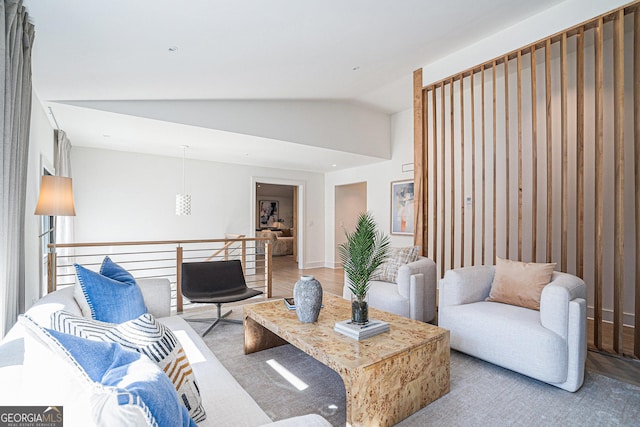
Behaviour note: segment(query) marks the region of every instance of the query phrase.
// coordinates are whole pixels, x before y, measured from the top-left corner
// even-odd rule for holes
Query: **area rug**
[[[640,387],[635,386],[587,371],[583,387],[576,394],[568,392],[457,352],[451,351],[451,392],[399,423],[398,426],[618,426],[640,426]],[[205,337],[206,343],[222,363],[273,421],[309,413],[319,413],[335,426],[345,426],[346,421],[344,384],[338,374],[291,345],[282,346],[248,355],[243,355],[243,327],[238,324],[221,324]],[[297,388],[272,368],[274,360],[302,382]],[[206,325],[191,323],[195,330],[201,331]],[[232,316],[240,318],[240,308]]]

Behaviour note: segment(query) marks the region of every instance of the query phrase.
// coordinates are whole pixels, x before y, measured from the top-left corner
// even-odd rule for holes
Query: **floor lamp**
[[[43,175],[41,180],[40,192],[34,215],[53,216],[53,226],[38,237],[44,236],[50,233],[54,233],[56,228],[57,216],[76,216],[72,188],[72,179],[67,177],[47,175]],[[57,264],[56,255],[56,240],[54,236],[52,247],[49,248],[48,255],[48,292],[53,292],[56,288],[56,268]]]

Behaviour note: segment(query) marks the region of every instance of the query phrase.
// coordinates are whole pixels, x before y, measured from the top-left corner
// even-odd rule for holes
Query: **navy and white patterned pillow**
[[[146,313],[137,318],[118,325],[77,316],[65,311],[56,311],[51,316],[51,326],[55,330],[94,341],[112,342],[145,355],[159,366],[167,375],[173,384],[180,400],[188,410],[190,416],[197,423],[202,421],[207,417],[202,405],[200,393],[189,361],[180,343],[171,330],[161,323],[157,321],[153,315]]]

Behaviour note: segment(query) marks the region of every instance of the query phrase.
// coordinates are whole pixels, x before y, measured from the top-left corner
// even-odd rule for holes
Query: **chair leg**
[[[244,322],[241,320],[229,319],[225,318],[233,311],[230,310],[223,314],[221,309],[222,303],[216,303],[217,309],[217,318],[206,318],[184,319],[189,322],[207,322],[205,323],[214,322],[200,335],[203,337],[207,335],[218,323],[223,322],[241,324]]]

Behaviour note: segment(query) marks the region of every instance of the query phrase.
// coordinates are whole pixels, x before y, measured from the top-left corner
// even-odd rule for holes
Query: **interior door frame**
[[[255,226],[255,212],[257,211],[256,192],[256,185],[260,183],[292,186],[297,188],[297,203],[294,222],[298,228],[293,232],[297,235],[296,242],[296,248],[298,268],[303,269],[305,264],[304,251],[305,234],[303,225],[305,224],[305,194],[306,180],[301,180],[280,178],[251,176],[251,196],[250,205],[252,214],[251,217],[250,235],[254,238],[256,233]]]

